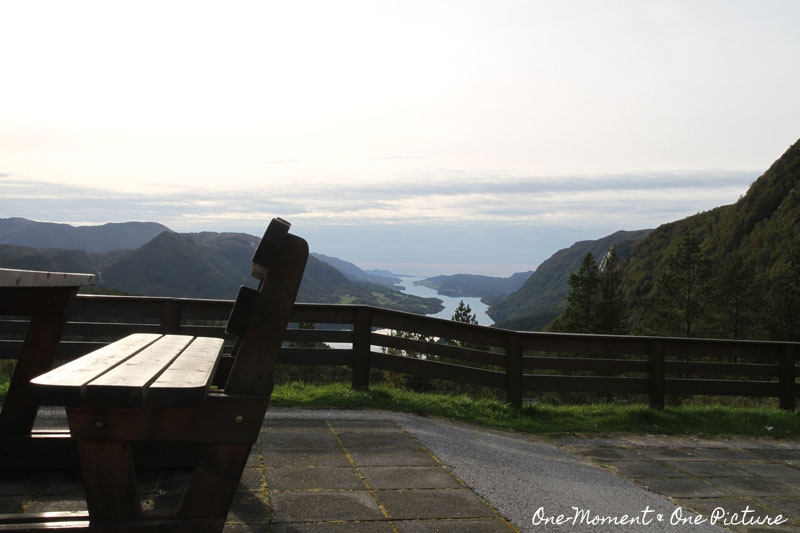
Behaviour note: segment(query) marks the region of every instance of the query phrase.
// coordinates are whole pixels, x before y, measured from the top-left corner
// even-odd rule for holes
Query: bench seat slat
[[[159,334],[145,334],[141,333],[131,335],[63,365],[31,380],[32,388],[41,396],[43,404],[70,404],[80,401],[82,389],[86,384],[114,368],[143,349],[152,344],[163,336]]]
[[[189,405],[202,403],[206,398],[217,365],[224,341],[220,338],[197,337],[150,386],[145,399],[147,404],[152,406],[175,405]]]
[[[185,335],[165,335],[149,346],[89,383],[85,387],[84,398],[91,403],[101,403],[130,402],[134,404],[140,404],[145,396],[145,390],[181,353],[192,341],[193,337]]]

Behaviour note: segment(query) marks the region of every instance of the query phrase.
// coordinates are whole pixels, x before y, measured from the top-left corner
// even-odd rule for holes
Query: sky
[[[532,269],[560,248],[618,231],[651,227],[735,201],[800,135],[800,67],[800,2],[793,0],[558,0],[465,0],[218,2],[39,2],[0,2],[0,216],[76,224],[97,224],[141,220],[160,222],[177,231],[243,231],[259,236],[273,215],[288,219],[315,251],[369,267],[423,275],[463,272],[502,275]]]

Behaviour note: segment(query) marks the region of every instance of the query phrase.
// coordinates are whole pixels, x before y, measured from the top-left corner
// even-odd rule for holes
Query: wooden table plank
[[[190,343],[194,337],[183,335],[165,335],[103,375],[92,381],[85,386],[84,398],[91,403],[105,403],[130,402],[137,405],[141,403],[144,397],[144,391],[173,361]]]
[[[50,272],[9,269],[0,268],[0,287],[50,287],[71,286],[75,287],[94,284],[95,277],[93,274]]]

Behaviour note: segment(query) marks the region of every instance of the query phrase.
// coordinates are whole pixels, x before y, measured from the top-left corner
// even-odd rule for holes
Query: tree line
[[[795,249],[785,265],[779,265],[774,276],[768,279],[753,261],[738,253],[729,254],[723,264],[713,264],[706,258],[694,233],[689,232],[684,235],[675,252],[669,256],[655,280],[654,288],[648,296],[633,302],[626,302],[621,287],[621,273],[615,251],[612,247],[598,264],[591,251],[586,254],[578,271],[569,277],[570,290],[565,311],[546,328],[550,331],[607,334],[626,334],[718,338],[800,341],[800,249]],[[630,318],[635,310],[636,320]]]

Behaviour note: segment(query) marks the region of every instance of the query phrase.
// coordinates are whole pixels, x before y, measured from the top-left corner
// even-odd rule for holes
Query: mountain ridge
[[[132,249],[143,245],[164,231],[173,231],[157,222],[134,222],[110,223],[93,226],[74,226],[62,223],[40,222],[18,217],[0,219],[0,244],[8,244],[38,248],[78,249],[91,253],[100,253],[120,249]]]

